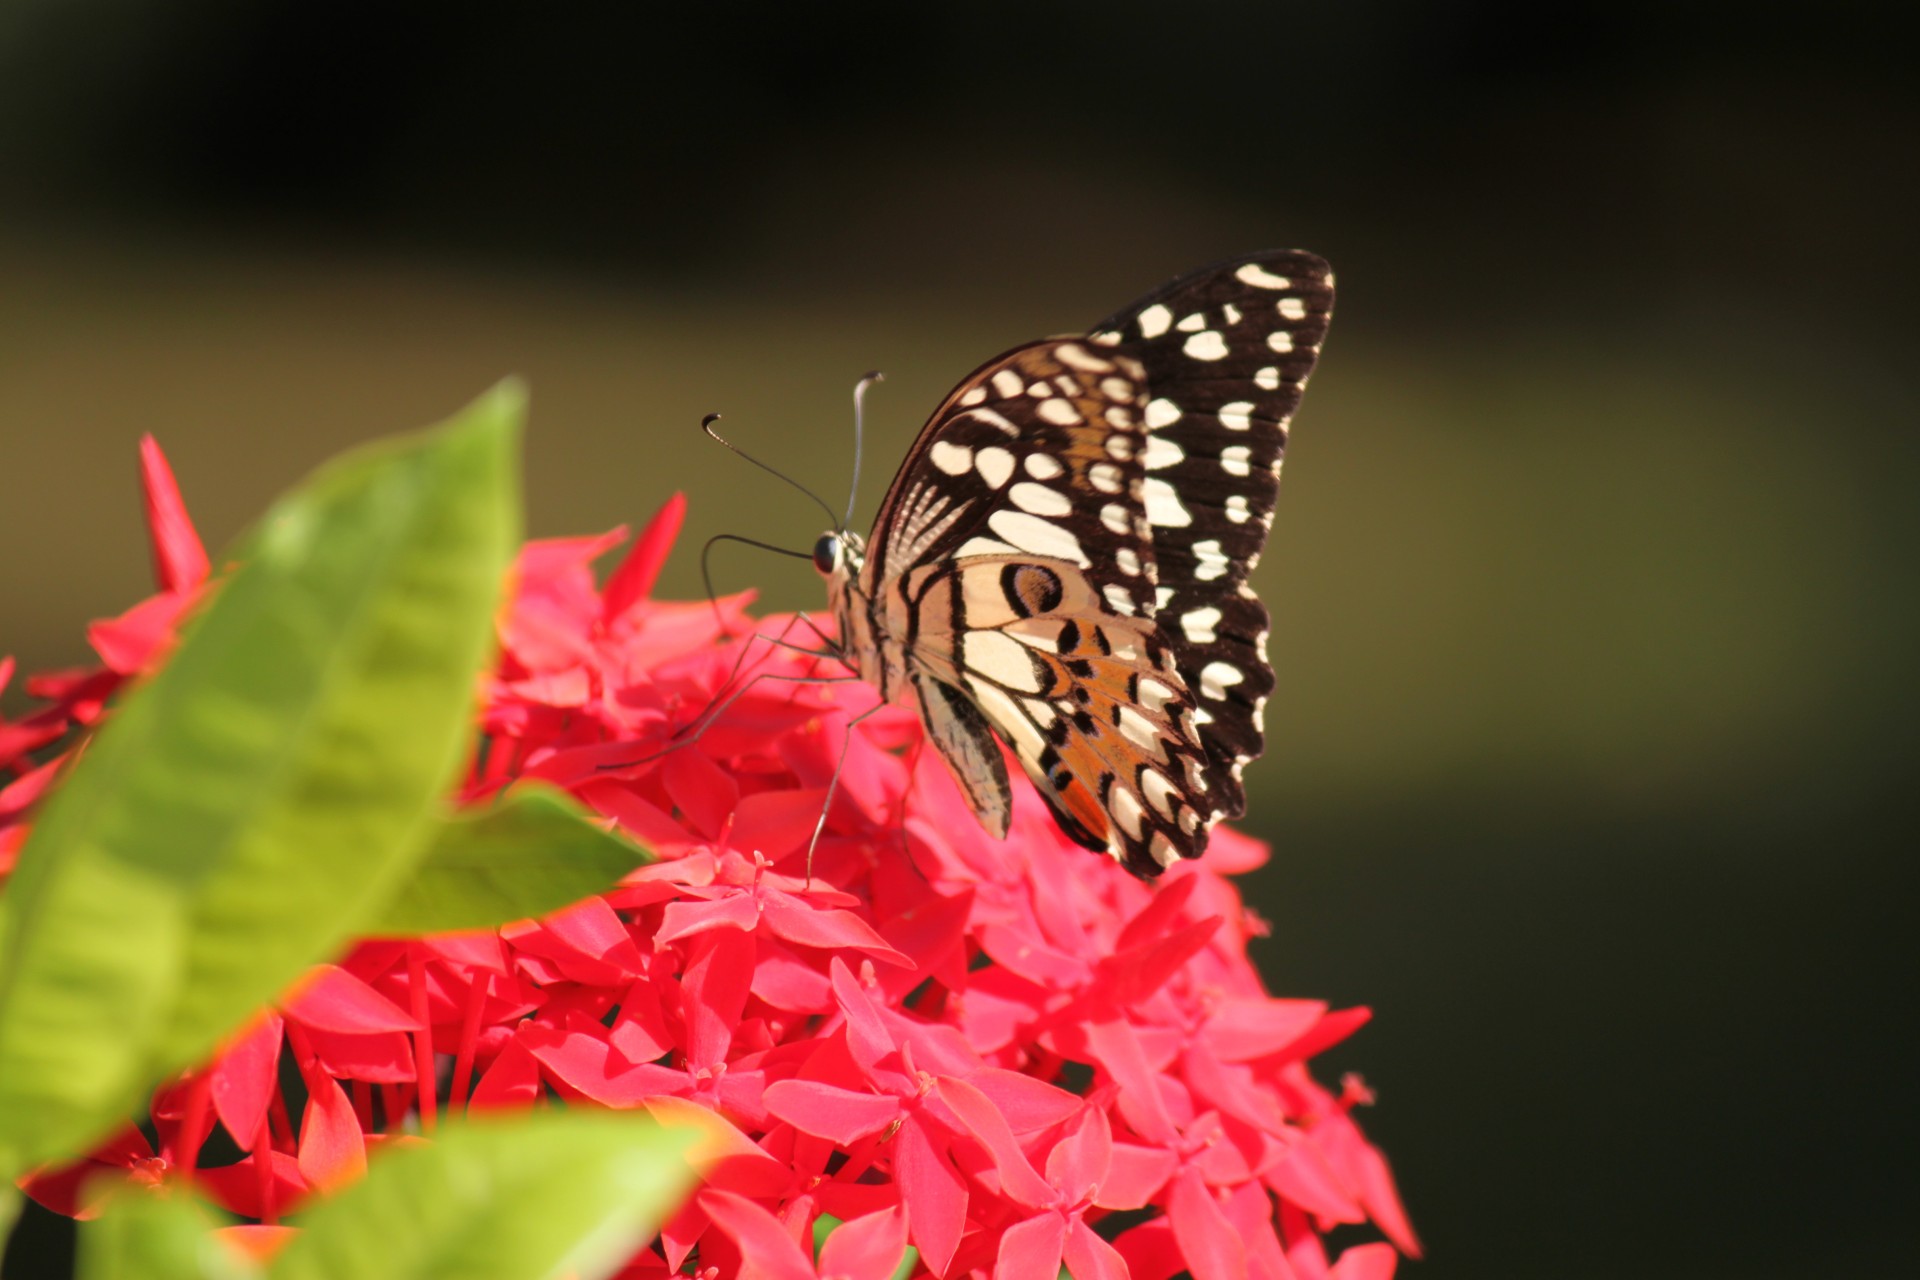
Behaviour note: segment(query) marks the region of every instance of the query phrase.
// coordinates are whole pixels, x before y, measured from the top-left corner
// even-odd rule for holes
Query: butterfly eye
[[[813,548],[812,559],[818,571],[824,575],[830,575],[839,568],[842,557],[842,547],[840,537],[833,532],[822,535]]]

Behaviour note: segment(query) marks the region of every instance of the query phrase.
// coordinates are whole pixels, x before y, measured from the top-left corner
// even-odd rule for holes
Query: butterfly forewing
[[[1323,259],[1291,250],[1236,260],[1189,274],[1102,322],[1090,339],[1097,350],[1130,357],[1143,366],[1148,394],[1142,418],[1151,432],[1143,497],[1159,572],[1157,614],[1184,681],[1198,697],[1200,732],[1219,783],[1213,791],[1221,815],[1236,816],[1245,809],[1240,768],[1263,750],[1262,713],[1275,681],[1265,650],[1270,615],[1246,584],[1270,529],[1289,424],[1326,332],[1333,301],[1333,277]]]
[[[1006,772],[991,735],[1004,739],[1068,835],[1148,876],[1203,850],[1211,821],[1244,810],[1240,767],[1261,750],[1261,709],[1275,682],[1264,651],[1269,616],[1246,584],[1271,522],[1286,429],[1326,329],[1333,289],[1325,263],[1309,254],[1276,252],[1194,272],[1117,314],[1085,337],[1033,342],[994,359],[961,383],[928,421],[887,493],[856,580],[833,579],[845,635],[873,637],[875,650],[857,660],[887,690],[893,676],[909,676],[931,738],[989,831],[1004,834],[1011,808]]]

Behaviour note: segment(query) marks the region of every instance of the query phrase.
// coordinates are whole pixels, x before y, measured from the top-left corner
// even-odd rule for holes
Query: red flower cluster
[[[159,1153],[131,1132],[93,1158],[155,1182],[195,1168],[216,1122],[243,1157],[190,1176],[234,1212],[271,1223],[313,1191],[354,1177],[386,1135],[433,1128],[437,1109],[533,1106],[545,1095],[708,1120],[714,1163],[705,1186],[623,1275],[775,1276],[887,1277],[911,1241],[927,1274],[1052,1279],[1063,1263],[1076,1280],[1250,1277],[1383,1280],[1416,1244],[1383,1161],[1348,1114],[1365,1089],[1331,1092],[1311,1079],[1306,1060],[1362,1025],[1367,1012],[1268,995],[1246,953],[1263,929],[1226,877],[1261,864],[1264,846],[1219,830],[1206,857],[1147,887],[1067,841],[1023,787],[1007,841],[986,837],[906,712],[888,708],[848,726],[876,697],[865,683],[804,684],[833,665],[769,642],[793,620],[752,621],[744,597],[687,605],[648,598],[684,510],[676,496],[600,588],[589,566],[625,535],[530,543],[500,629],[503,653],[481,701],[482,746],[461,798],[477,802],[522,777],[554,782],[661,855],[606,894],[497,933],[364,942],[153,1102]],[[0,794],[0,851],[18,846],[20,816],[51,774],[24,754],[99,716],[105,697],[158,655],[207,568],[163,460],[149,447],[145,474],[163,593],[91,634],[106,668],[30,681],[49,707],[0,731],[0,765],[22,775]],[[1370,1220],[1394,1243],[1359,1243],[1330,1260],[1323,1233]],[[77,1168],[35,1181],[36,1196],[73,1212]],[[304,1113],[295,1125],[279,1077],[284,1052],[304,1082]],[[816,1263],[807,1244],[820,1214],[843,1219]],[[806,854],[824,804],[827,817],[808,876]]]

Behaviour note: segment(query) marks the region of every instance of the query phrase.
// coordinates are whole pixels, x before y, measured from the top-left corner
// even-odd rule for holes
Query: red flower
[[[694,1260],[699,1275],[884,1277],[913,1243],[922,1274],[1052,1278],[1063,1261],[1076,1279],[1171,1276],[1386,1280],[1399,1253],[1418,1251],[1384,1162],[1350,1116],[1364,1088],[1332,1094],[1309,1075],[1307,1060],[1360,1027],[1367,1013],[1268,995],[1247,952],[1264,930],[1226,877],[1265,860],[1258,843],[1222,830],[1204,858],[1147,887],[1065,840],[1036,798],[1022,788],[1006,842],[984,835],[905,711],[891,708],[849,725],[877,696],[864,683],[796,683],[833,665],[769,642],[806,636],[793,618],[752,619],[744,597],[681,605],[648,597],[684,512],[676,496],[599,587],[590,565],[625,535],[531,543],[523,552],[479,717],[483,743],[460,797],[478,801],[527,776],[560,784],[661,855],[604,895],[495,933],[364,943],[240,1033],[214,1061],[156,1095],[157,1155],[126,1139],[93,1158],[155,1182],[194,1166],[215,1124],[245,1156],[194,1176],[229,1209],[270,1224],[313,1192],[352,1178],[392,1135],[431,1128],[442,1108],[534,1106],[548,1089],[572,1101],[707,1118],[710,1181],[624,1274],[663,1276]],[[0,730],[0,858],[17,845],[23,816],[59,764],[40,754],[94,719],[123,679],[161,659],[208,570],[163,458],[149,444],[142,455],[162,594],[91,632],[104,667],[28,682],[47,706]],[[1369,1220],[1390,1240],[1326,1256],[1324,1231]],[[297,1124],[280,1089],[283,1051],[302,1077],[307,1101]],[[32,1182],[32,1193],[73,1213],[70,1170]],[[810,1245],[819,1215],[843,1218],[814,1264]],[[808,876],[807,849],[825,805],[825,822]],[[830,802],[826,791],[844,743],[845,769]]]

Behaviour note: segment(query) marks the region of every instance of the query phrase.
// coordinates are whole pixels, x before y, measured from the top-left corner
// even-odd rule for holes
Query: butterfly
[[[1334,279],[1325,261],[1307,252],[1275,250],[1201,268],[1136,301],[1082,335],[1029,342],[986,362],[951,391],[920,432],[886,494],[869,538],[836,528],[812,549],[849,662],[888,702],[909,696],[965,799],[991,835],[1005,837],[1013,805],[1003,741],[1067,835],[1146,879],[1204,851],[1212,824],[1245,811],[1243,768],[1263,750],[1262,713],[1276,680],[1265,654],[1270,615],[1248,584],[1271,524],[1288,427],[1329,325]]]

